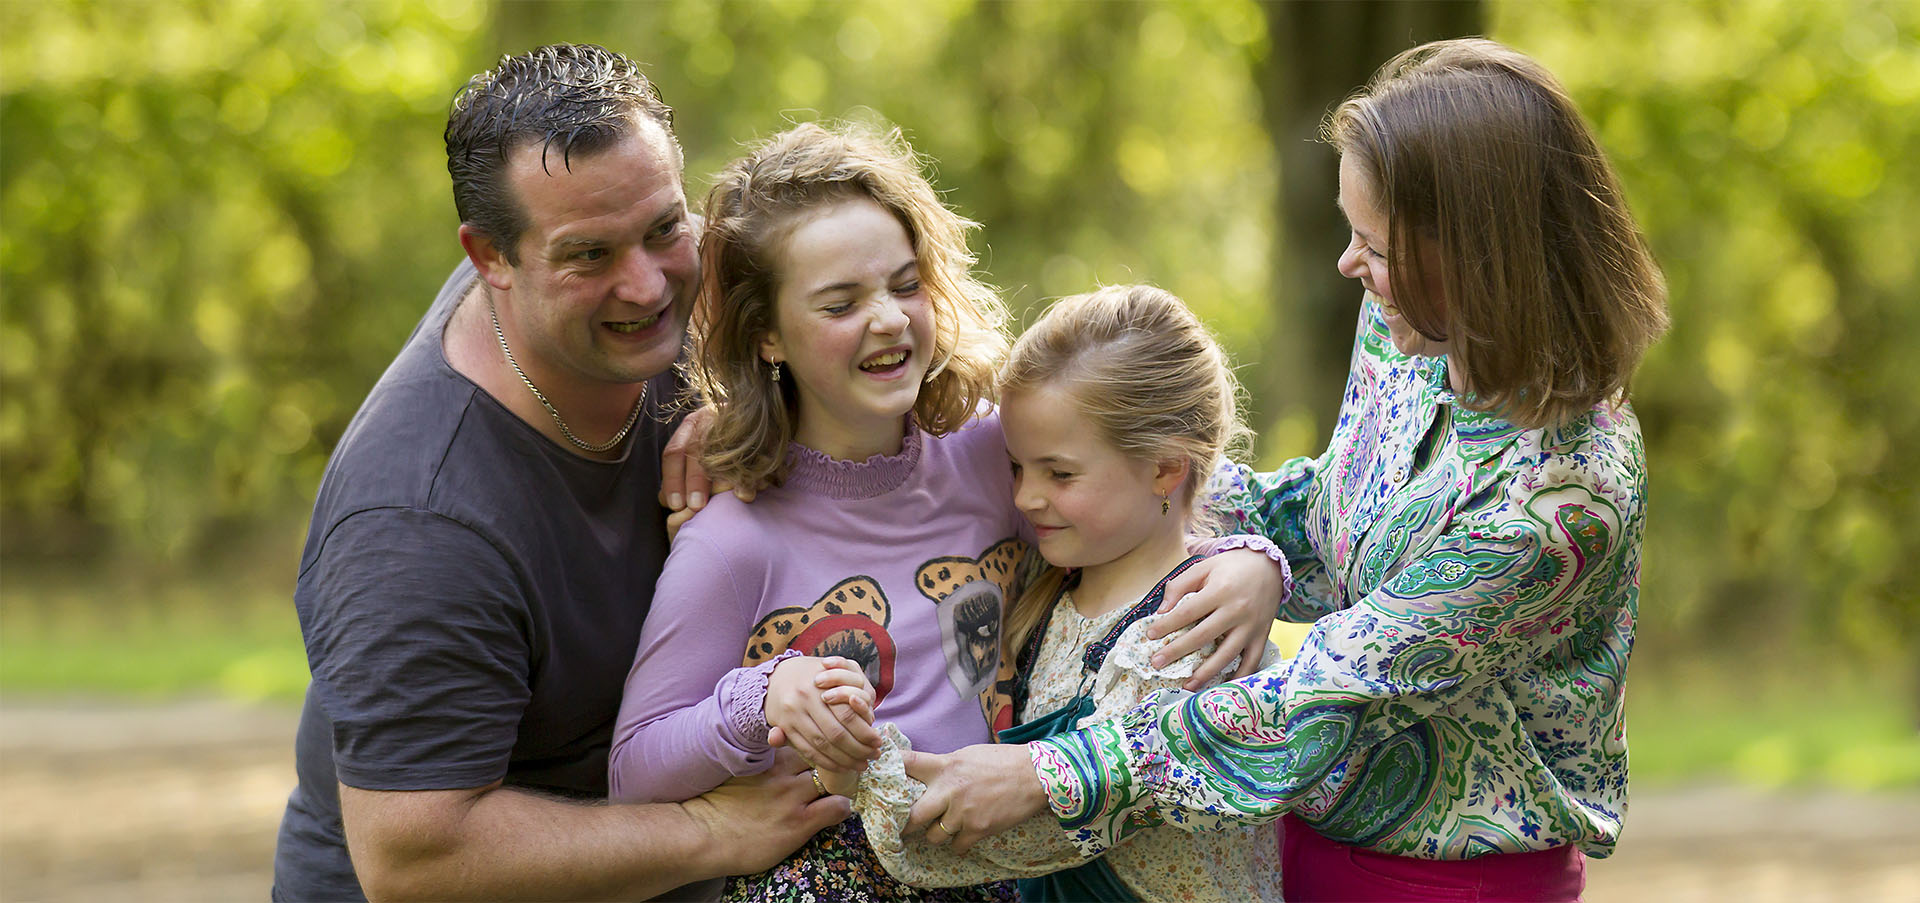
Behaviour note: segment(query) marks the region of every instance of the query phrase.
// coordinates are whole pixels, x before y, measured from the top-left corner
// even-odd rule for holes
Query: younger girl
[[[1154,287],[1109,287],[1060,301],[1019,340],[1001,374],[1002,420],[1021,513],[1031,522],[1049,568],[1006,615],[1006,658],[1018,671],[1007,684],[1015,727],[999,732],[1005,742],[1026,742],[1121,714],[1158,689],[1178,689],[1193,676],[1202,656],[1192,653],[1162,669],[1149,661],[1168,641],[1147,639],[1167,583],[1198,559],[1188,554],[1197,486],[1246,432],[1236,414],[1234,379],[1217,344],[1177,297]],[[980,843],[964,858],[947,847],[900,841],[920,785],[905,777],[903,740],[889,728],[887,749],[862,780],[855,804],[890,872],[911,883],[938,886],[994,878],[1045,875],[1019,883],[1023,900],[1279,900],[1280,872],[1272,828],[1251,825],[1197,835],[1169,826],[1147,829],[1089,862],[1050,816],[1042,816]],[[852,776],[832,775],[830,787]]]
[[[879,745],[868,722],[849,716],[844,693],[871,697],[873,717],[896,723],[920,748],[943,752],[990,739],[980,697],[999,673],[1001,616],[1025,543],[996,415],[983,415],[1005,347],[1003,305],[972,273],[964,220],[944,206],[899,137],[804,124],[773,137],[721,173],[707,201],[700,296],[691,325],[699,349],[691,375],[717,413],[704,442],[707,472],[736,485],[768,486],[750,506],[724,494],[680,529],[660,579],[627,683],[610,755],[610,791],[618,801],[680,800],[770,765],[777,736],[822,768],[856,769]],[[992,899],[1012,896],[1009,885],[972,886],[934,895],[899,885],[873,859],[857,818],[823,832],[773,871],[730,881],[729,895],[743,899]],[[1237,606],[1235,623],[1270,622],[1280,574],[1263,556],[1241,550],[1214,571],[1268,606]],[[835,656],[858,663],[853,671],[830,667]]]

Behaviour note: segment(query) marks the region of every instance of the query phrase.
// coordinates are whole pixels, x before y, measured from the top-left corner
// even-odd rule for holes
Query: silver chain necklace
[[[641,394],[621,429],[604,444],[595,446],[584,442],[573,433],[558,411],[545,395],[527,376],[517,363],[504,336],[491,295],[488,298],[490,316],[496,336],[509,364],[525,385],[553,418],[565,438],[575,446],[590,453],[603,453],[614,448],[622,442],[636,422],[647,395],[648,385],[643,381]]]

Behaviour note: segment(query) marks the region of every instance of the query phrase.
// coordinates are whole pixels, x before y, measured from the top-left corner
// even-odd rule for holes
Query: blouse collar
[[[1452,391],[1448,378],[1449,359],[1445,356],[1416,358],[1415,369],[1424,394],[1431,403],[1451,407],[1452,428],[1460,443],[1460,454],[1470,463],[1477,464],[1498,456],[1523,430],[1495,412],[1473,410],[1462,404],[1462,398]]]

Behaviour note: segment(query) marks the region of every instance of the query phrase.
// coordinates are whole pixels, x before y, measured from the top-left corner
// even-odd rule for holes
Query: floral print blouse
[[[882,754],[863,775],[854,803],[876,853],[890,874],[906,883],[926,887],[954,886],[1015,877],[1031,877],[1082,864],[1094,854],[1083,852],[1052,818],[1038,817],[978,842],[965,857],[955,856],[947,846],[902,839],[902,831],[924,786],[904,774],[904,752],[911,747],[893,724],[881,724]],[[1280,872],[1274,827],[1240,823],[1216,832],[1191,835],[1170,827],[1148,828],[1106,854],[1117,876],[1143,901],[1280,900]],[[1173,639],[1147,640],[1146,633],[1162,615],[1150,615],[1126,628],[1093,679],[1094,709],[1081,724],[1119,716],[1156,690],[1181,687],[1213,650],[1211,645],[1158,669],[1152,666],[1150,656]],[[1061,594],[1032,667],[1023,718],[1039,717],[1069,704],[1082,687],[1082,658],[1087,646],[1103,638],[1131,608],[1125,605],[1090,619],[1077,612],[1069,594]],[[1269,643],[1263,665],[1277,661],[1277,650]]]
[[[1393,348],[1376,303],[1365,303],[1343,404],[1330,446],[1320,458],[1291,460],[1274,473],[1216,477],[1208,491],[1234,531],[1266,534],[1287,552],[1297,584],[1281,615],[1314,624],[1296,657],[1268,671],[1193,694],[1163,692],[1115,720],[1029,745],[1054,813],[1082,849],[1096,851],[1163,822],[1196,831],[1270,820],[1291,811],[1331,839],[1397,855],[1448,860],[1574,844],[1593,858],[1611,854],[1626,810],[1628,772],[1622,696],[1636,613],[1645,494],[1644,452],[1638,422],[1627,405],[1603,405],[1559,427],[1527,430],[1459,405],[1448,387],[1445,358],[1409,358]]]

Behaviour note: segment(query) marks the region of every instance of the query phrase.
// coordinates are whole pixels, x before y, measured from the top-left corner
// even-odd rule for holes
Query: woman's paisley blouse
[[[1375,303],[1365,303],[1343,406],[1328,450],[1320,458],[1291,460],[1274,473],[1217,476],[1209,490],[1230,531],[1266,534],[1287,552],[1297,584],[1281,616],[1314,623],[1297,657],[1256,675],[1194,694],[1161,692],[1119,719],[1029,745],[1055,815],[1085,851],[1104,849],[1146,827],[1169,822],[1194,831],[1270,819],[1292,810],[1329,838],[1403,856],[1455,859],[1576,844],[1591,857],[1611,853],[1628,801],[1623,686],[1636,613],[1645,485],[1644,453],[1637,421],[1628,405],[1603,405],[1561,427],[1527,430],[1457,404],[1447,384],[1445,358],[1410,358],[1395,351]]]

